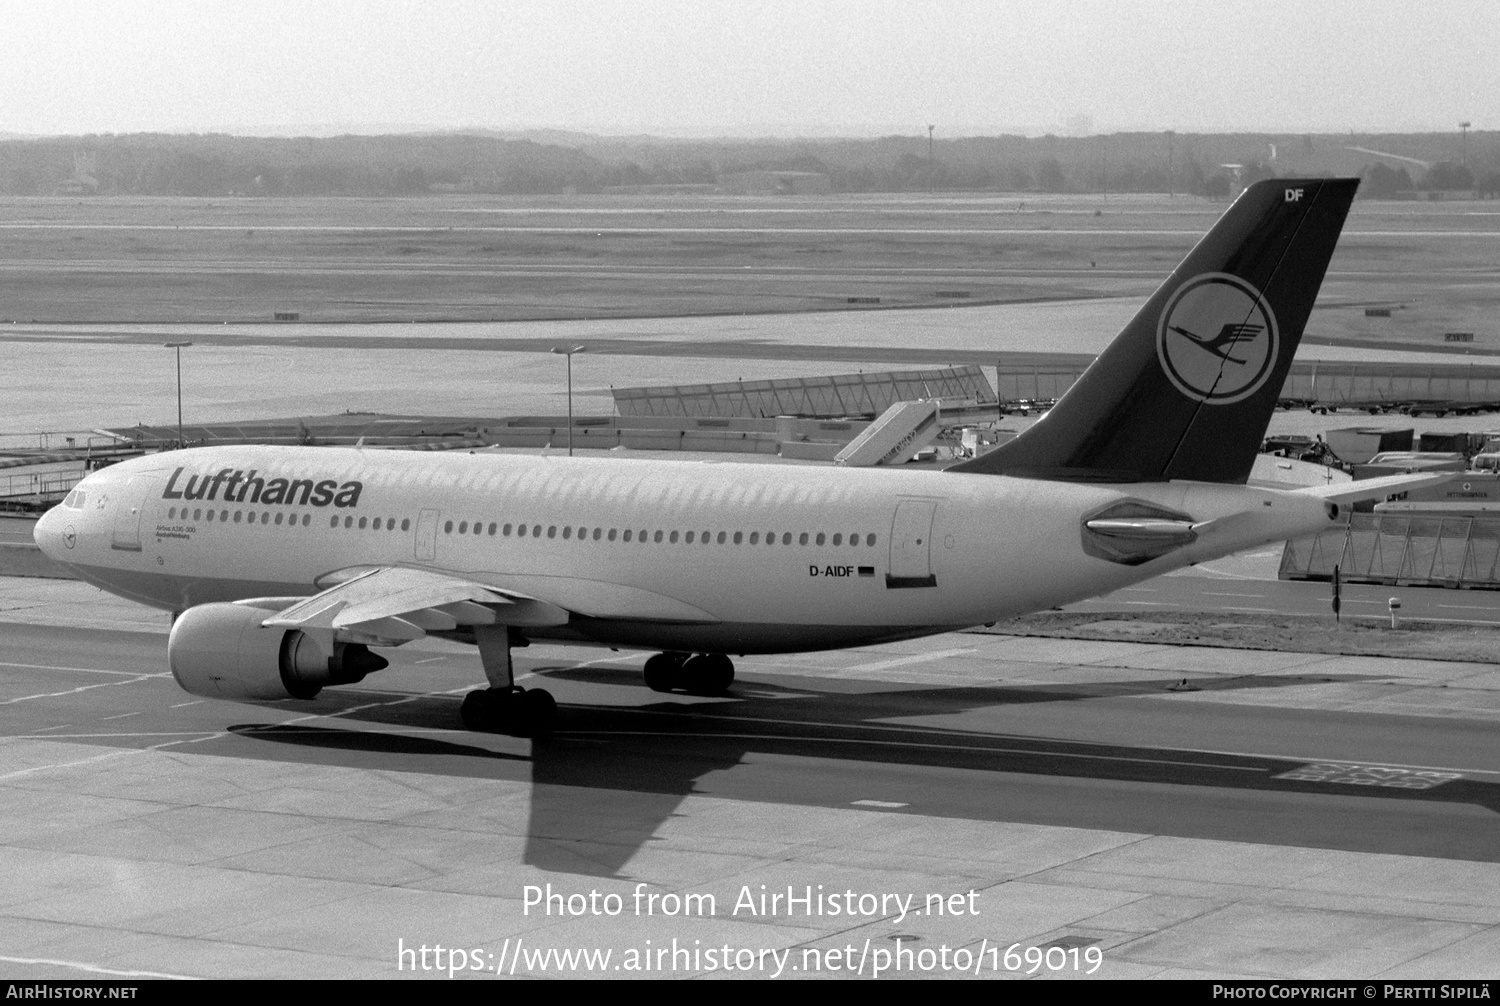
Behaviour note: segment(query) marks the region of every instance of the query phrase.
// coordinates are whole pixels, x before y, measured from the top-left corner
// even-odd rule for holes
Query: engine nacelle
[[[313,698],[323,686],[358,682],[367,674],[385,667],[388,662],[362,645],[334,642],[332,634],[262,627],[270,611],[223,602],[193,607],[177,618],[169,635],[168,666],[179,685],[191,694],[228,699],[256,699]]]

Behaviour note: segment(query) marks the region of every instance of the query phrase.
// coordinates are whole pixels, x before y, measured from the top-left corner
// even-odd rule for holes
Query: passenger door
[[[931,568],[930,538],[937,504],[936,500],[905,500],[899,503],[894,516],[890,538],[889,562],[886,584],[888,588],[932,587],[937,584]]]
[[[111,544],[113,550],[141,552],[140,528],[146,498],[158,479],[154,474],[131,476],[117,499]]]

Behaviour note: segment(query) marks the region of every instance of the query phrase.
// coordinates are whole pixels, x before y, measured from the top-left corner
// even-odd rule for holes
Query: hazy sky
[[[1478,129],[1500,128],[1500,5],[1489,0],[1315,0],[1166,0],[940,2],[588,0],[577,2],[273,2],[0,0],[6,53],[0,64],[0,132],[63,134],[152,130],[280,132],[315,129],[530,127],[704,135],[922,132],[932,122],[942,134],[1067,131],[1067,120],[1088,115],[1096,131],[1131,129],[1315,131],[1452,130],[1465,119]]]

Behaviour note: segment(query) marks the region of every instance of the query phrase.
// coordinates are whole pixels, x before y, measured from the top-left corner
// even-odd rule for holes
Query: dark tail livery
[[[1225,483],[1246,482],[1358,185],[1358,179],[1265,180],[1248,187],[1123,330],[1043,419],[1016,439],[951,471],[1073,481],[1150,482],[1180,479]]]

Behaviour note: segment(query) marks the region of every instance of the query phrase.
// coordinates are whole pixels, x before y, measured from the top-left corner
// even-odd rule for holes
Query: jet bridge
[[[929,443],[939,432],[938,421],[939,403],[934,401],[898,402],[891,406],[835,456],[835,463],[855,467],[904,464]]]

